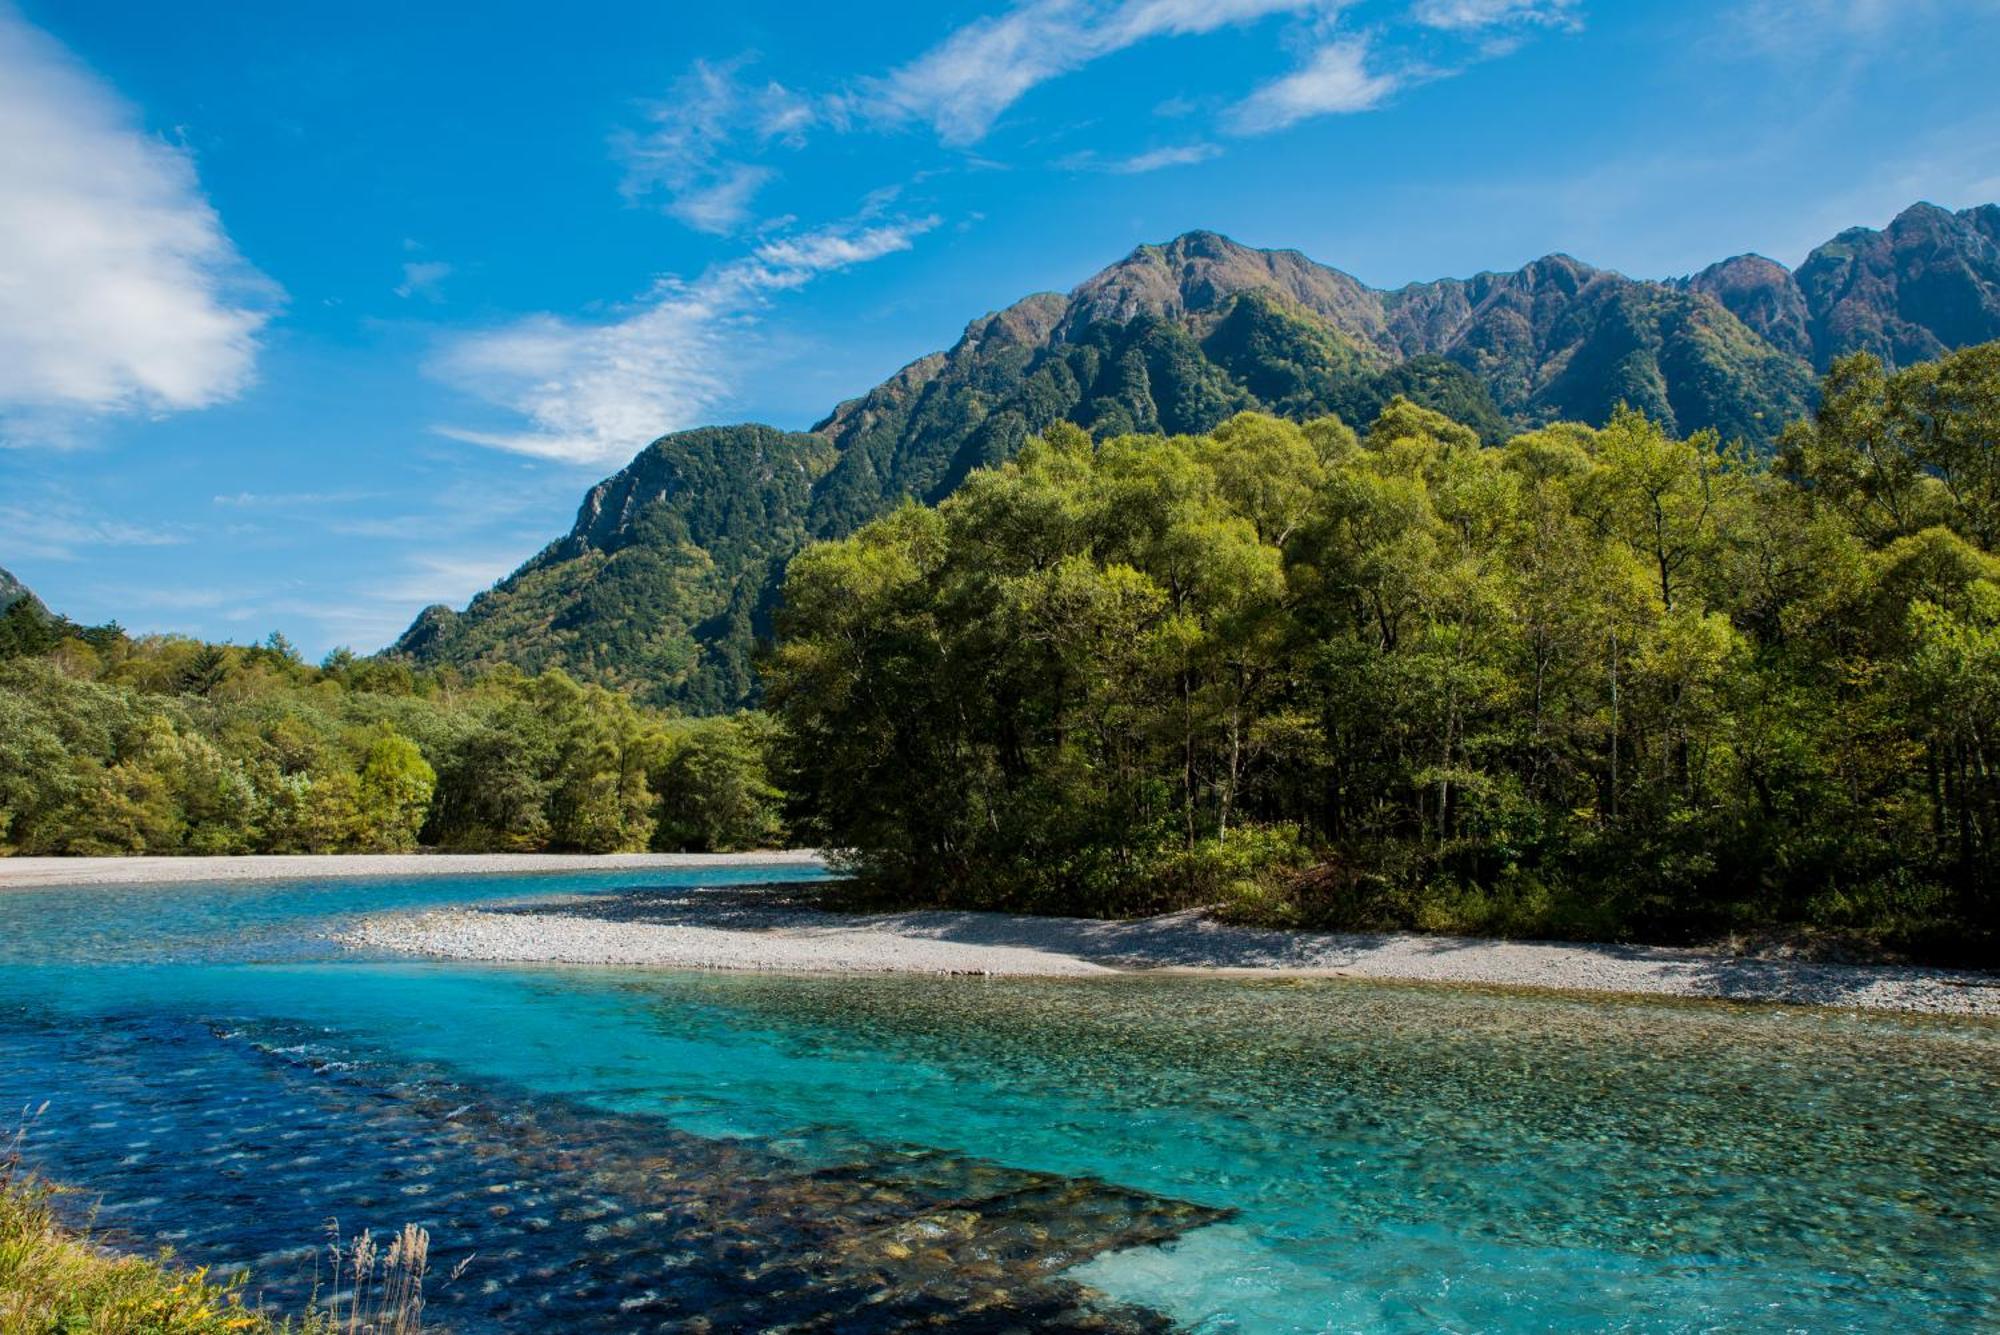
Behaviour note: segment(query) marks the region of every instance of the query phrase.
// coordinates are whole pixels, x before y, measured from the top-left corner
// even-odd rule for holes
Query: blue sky
[[[1844,225],[1878,225],[1920,197],[1955,208],[2000,199],[2000,0],[1748,0],[1733,4],[1587,0],[1099,0],[856,5],[549,3],[274,5],[0,1],[0,562],[70,616],[242,641],[280,629],[314,656],[338,644],[379,648],[428,601],[459,603],[566,529],[582,491],[662,432],[720,420],[802,426],[1022,294],[1069,287],[1137,245],[1205,226],[1257,245],[1293,247],[1377,285],[1507,268],[1557,249],[1638,276],[1669,276],[1751,249],[1792,264]]]

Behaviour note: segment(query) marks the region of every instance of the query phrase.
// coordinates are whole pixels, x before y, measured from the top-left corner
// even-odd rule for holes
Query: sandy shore
[[[808,849],[735,854],[401,854],[133,857],[0,857],[0,889],[66,885],[87,886],[169,882],[203,882],[465,875],[529,874],[574,871],[693,869],[741,865],[786,865],[820,867],[820,855]]]
[[[364,919],[342,938],[356,947],[459,960],[771,970],[1073,976],[1160,970],[1332,976],[1846,1006],[1940,1014],[2000,1016],[2000,975],[1890,966],[1824,964],[1644,947],[1491,941],[1402,935],[1368,936],[1247,929],[1217,923],[1196,912],[1125,922],[937,911],[852,915],[825,912],[787,891],[712,889],[581,896]]]

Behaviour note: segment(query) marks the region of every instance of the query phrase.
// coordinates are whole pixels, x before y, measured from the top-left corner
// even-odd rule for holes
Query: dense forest
[[[767,683],[800,832],[808,842],[852,849],[865,884],[904,901],[1123,914],[1219,900],[1242,917],[1306,924],[1666,939],[1786,926],[1861,934],[1878,944],[1989,956],[2000,905],[2000,343],[1890,373],[1868,353],[1832,365],[1815,414],[1788,427],[1770,456],[1698,432],[1682,438],[1629,408],[1599,427],[1560,423],[1492,445],[1447,416],[1397,398],[1359,435],[1333,416],[1300,424],[1247,412],[1202,435],[1091,435],[1061,423],[933,508],[911,504],[791,561]]]
[[[248,648],[171,637],[130,638],[115,626],[79,628],[23,596],[0,613],[0,852],[43,854],[365,852],[432,846],[458,850],[715,850],[769,846],[782,840],[777,793],[766,776],[771,727],[758,715],[689,721],[639,709],[626,697],[552,671],[533,678],[504,666],[477,677],[337,653],[315,668],[278,637]]]
[[[360,851],[402,849],[732,849],[795,841],[848,850],[862,892],[899,901],[1122,915],[1206,902],[1244,919],[1305,925],[1656,939],[1800,928],[1933,955],[1989,956],[2000,915],[2000,457],[2000,343],[1890,372],[1869,353],[1835,361],[1818,402],[1765,453],[1621,408],[1602,427],[1562,422],[1493,442],[1482,428],[1394,395],[1360,434],[1332,414],[1300,422],[1246,411],[1201,434],[1092,434],[1060,421],[932,507],[914,502],[791,559],[763,672],[772,713],[681,719],[555,670],[419,668],[396,656],[303,662],[280,637],[248,648],[72,625],[20,590],[0,615],[0,851],[35,853]]]

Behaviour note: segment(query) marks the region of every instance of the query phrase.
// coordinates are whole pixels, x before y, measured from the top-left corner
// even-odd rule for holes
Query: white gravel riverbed
[[[1612,945],[1516,942],[1403,935],[1368,936],[1251,929],[1219,924],[1196,911],[1125,922],[940,911],[842,915],[814,908],[787,892],[737,889],[645,890],[368,918],[340,937],[354,947],[447,959],[541,963],[808,971],[1068,976],[1161,970],[1262,975],[1313,975],[1843,1006],[1952,1015],[2000,1016],[2000,975],[1886,965],[1856,965],[1739,957],[1716,952]]]

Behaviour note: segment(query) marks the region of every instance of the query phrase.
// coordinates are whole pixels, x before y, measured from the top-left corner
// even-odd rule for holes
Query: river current
[[[1959,1330],[2000,1326],[2000,1025],[1801,1008],[1571,997],[1351,981],[1141,976],[1065,980],[765,975],[417,963],[346,951],[327,935],[357,913],[536,894],[800,879],[799,868],[0,892],[0,1108],[49,1107],[29,1128],[28,1153],[112,1244],[250,1272],[253,1291],[294,1310],[324,1278],[326,1228],[427,1226],[437,1265],[428,1320],[455,1330],[1034,1329],[1253,1331]]]

